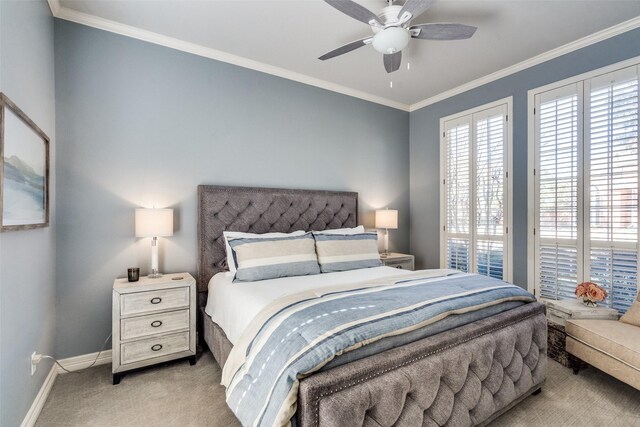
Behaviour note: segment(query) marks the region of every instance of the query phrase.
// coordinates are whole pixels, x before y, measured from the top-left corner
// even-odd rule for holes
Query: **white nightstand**
[[[112,364],[113,384],[119,384],[123,372],[171,360],[188,357],[191,365],[196,363],[196,291],[195,280],[189,273],[165,274],[159,278],[152,279],[142,276],[138,282],[128,282],[126,278],[115,280],[113,286],[112,309]]]
[[[398,269],[413,270],[415,269],[415,259],[413,255],[397,253],[390,253],[387,255],[382,254],[380,255],[383,265],[398,268]]]

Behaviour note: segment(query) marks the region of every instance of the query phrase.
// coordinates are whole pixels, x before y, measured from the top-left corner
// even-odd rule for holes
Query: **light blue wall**
[[[51,367],[50,361],[42,361],[35,376],[30,376],[30,354],[35,350],[42,353],[53,354],[55,325],[55,261],[54,250],[55,198],[54,183],[52,183],[51,227],[27,231],[0,233],[0,425],[9,427],[20,425]],[[54,64],[54,20],[45,1],[15,1],[1,0],[0,5],[0,90],[8,95],[51,139],[52,167],[55,163]]]
[[[513,95],[513,109],[514,219],[514,282],[524,287],[527,283],[527,91],[538,87],[640,55],[640,28],[573,52],[415,111],[410,114],[410,186],[411,250],[416,256],[417,266],[424,268],[433,268],[439,266],[439,119],[446,116]]]
[[[56,70],[58,145],[57,195],[58,199],[57,280],[58,318],[56,340],[57,354],[62,357],[95,352],[111,329],[111,288],[113,279],[124,274],[128,266],[140,265],[144,274],[149,270],[150,240],[134,239],[133,212],[139,206],[174,207],[178,216],[175,236],[161,240],[161,270],[196,272],[196,188],[199,183],[356,191],[360,193],[360,220],[372,227],[372,209],[387,206],[399,209],[401,229],[391,233],[392,245],[399,250],[408,250],[409,174],[409,113],[261,73],[63,21],[56,20]]]

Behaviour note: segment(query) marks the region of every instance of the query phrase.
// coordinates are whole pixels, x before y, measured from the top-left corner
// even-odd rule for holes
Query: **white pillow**
[[[284,233],[276,232],[259,234],[243,232],[223,231],[227,261],[230,272],[235,274],[237,270],[237,266],[233,256],[231,248],[229,244],[229,239],[242,238],[261,238],[284,237],[300,236],[305,234],[306,232],[302,230],[298,230],[291,233]]]
[[[364,233],[365,231],[363,224],[353,228],[332,229],[320,231],[313,231],[314,234],[337,235],[350,235]]]

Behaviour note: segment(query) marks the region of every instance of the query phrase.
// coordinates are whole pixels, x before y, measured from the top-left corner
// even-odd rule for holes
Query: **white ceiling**
[[[399,71],[388,75],[384,69],[381,56],[370,45],[328,61],[319,61],[317,57],[339,46],[372,34],[369,27],[339,12],[321,0],[49,0],[57,16],[124,33],[133,31],[121,24],[172,38],[174,47],[182,41],[194,52],[193,45],[234,55],[241,58],[229,57],[229,62],[242,64],[244,58],[248,59],[244,65],[285,76],[290,72],[294,80],[304,81],[402,108],[409,106],[589,35],[640,16],[640,0],[507,0],[440,0],[412,23],[441,22],[455,22],[477,26],[478,30],[472,39],[461,41],[435,41],[413,40],[403,54],[403,64]],[[387,5],[383,0],[356,0],[376,12]],[[212,56],[225,60],[224,53]]]

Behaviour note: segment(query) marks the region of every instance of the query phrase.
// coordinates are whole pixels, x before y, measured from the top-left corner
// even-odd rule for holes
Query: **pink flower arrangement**
[[[596,284],[592,282],[584,282],[576,286],[575,294],[578,299],[582,300],[583,304],[594,307],[597,305],[597,302],[601,302],[605,300],[607,296],[606,290]]]

